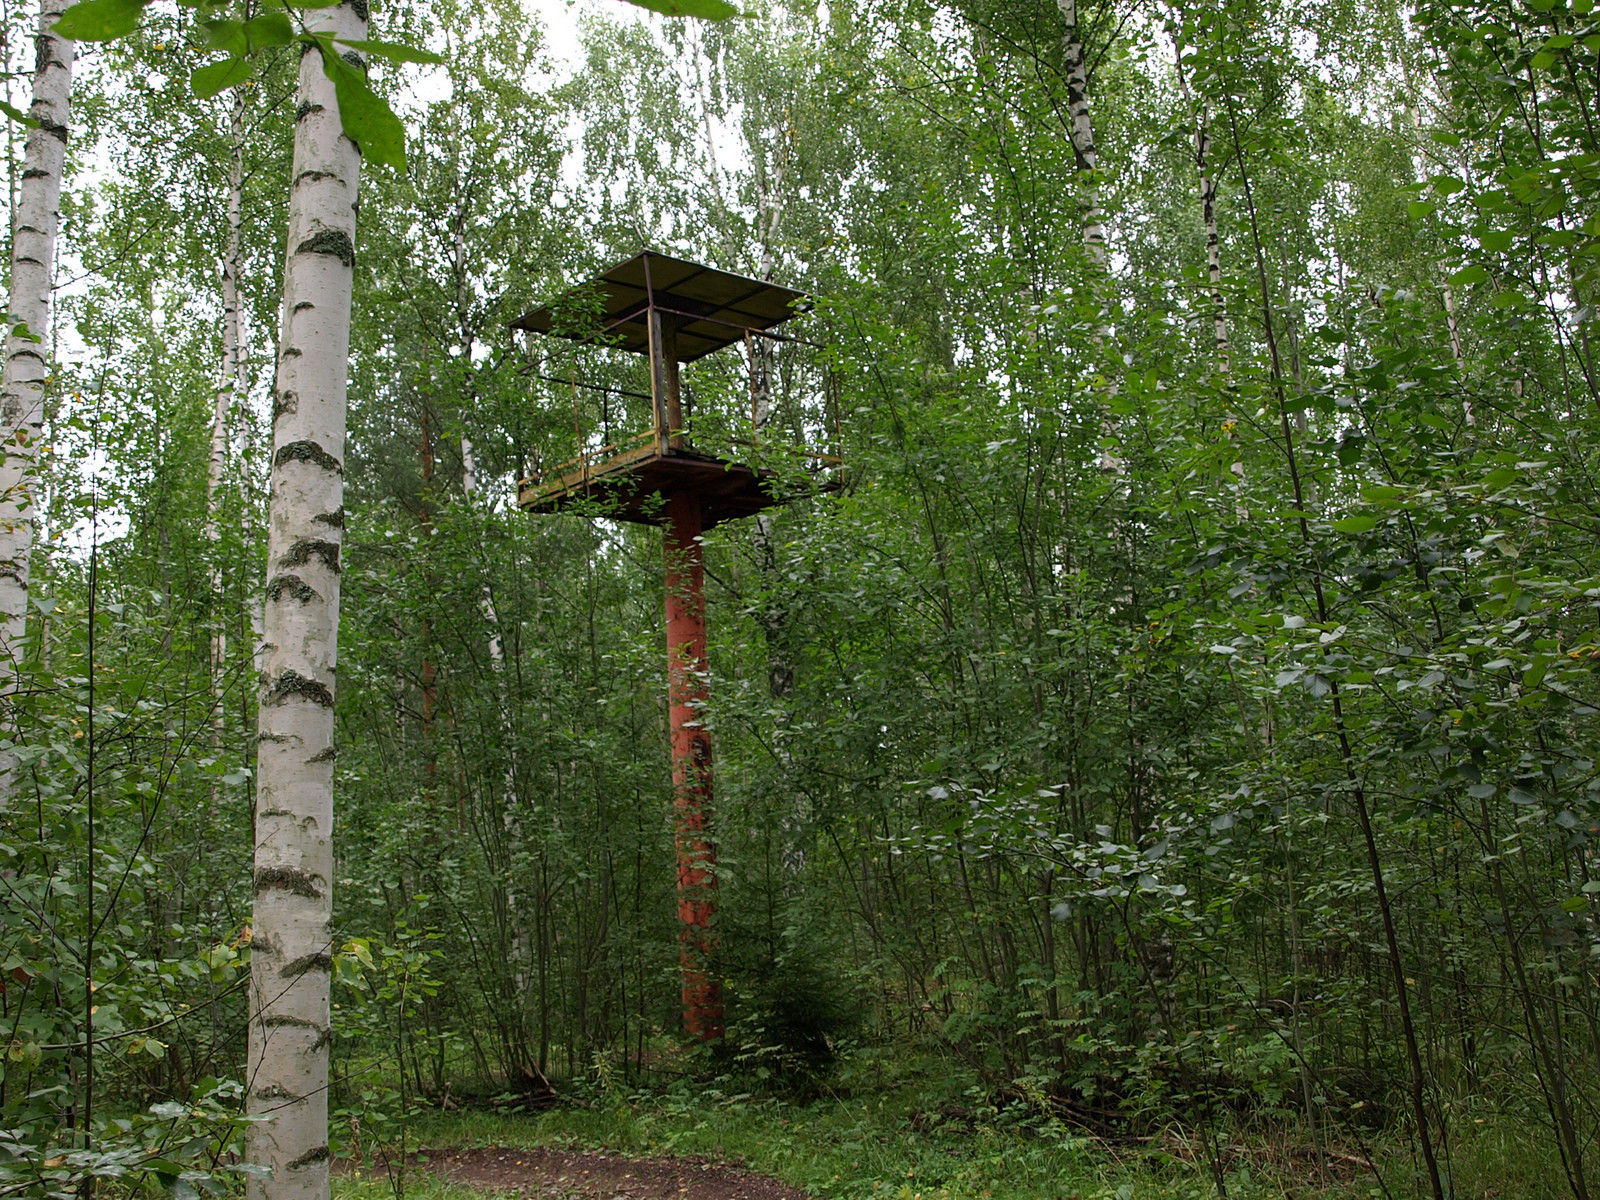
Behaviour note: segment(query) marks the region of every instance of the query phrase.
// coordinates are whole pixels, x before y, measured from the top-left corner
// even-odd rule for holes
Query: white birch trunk
[[[1190,88],[1184,68],[1182,44],[1175,29],[1173,39],[1177,77],[1182,95],[1195,120],[1195,153],[1202,221],[1206,240],[1207,275],[1212,315],[1212,332],[1218,372],[1226,380],[1231,369],[1225,299],[1222,288],[1221,255],[1216,203],[1216,181],[1211,171],[1210,110],[1204,101],[1197,101]],[[1236,516],[1241,520],[1248,519],[1248,513],[1240,501],[1245,472],[1243,461],[1236,457],[1230,466],[1236,495]],[[1225,419],[1224,428],[1231,445],[1238,447],[1238,414],[1230,412]]]
[[[27,134],[22,178],[16,196],[4,366],[0,373],[0,691],[10,691],[27,625],[29,569],[33,542],[36,459],[43,427],[45,383],[50,369],[44,340],[48,323],[60,195],[67,142],[74,43],[49,32],[69,4],[69,0],[42,0],[31,115],[39,124]],[[11,789],[12,760],[0,756],[0,806],[4,805]]]
[[[1219,372],[1224,376],[1230,375],[1229,342],[1225,300],[1222,288],[1222,273],[1216,203],[1216,181],[1210,170],[1210,153],[1209,112],[1204,104],[1197,107],[1196,156],[1203,223],[1206,239],[1207,267],[1213,318],[1213,337]]]
[[[230,122],[230,152],[226,208],[227,232],[220,274],[220,288],[223,305],[221,376],[215,396],[208,476],[206,537],[214,556],[209,578],[213,598],[221,595],[223,580],[221,564],[217,558],[219,493],[231,443],[234,413],[245,392],[238,287],[241,245],[243,165],[243,90],[236,88]],[[227,645],[226,627],[217,612],[217,625],[211,637],[210,662],[213,707],[211,739],[213,753],[220,753],[224,732],[224,704]],[[213,782],[211,793],[213,807],[220,802],[220,782]]]
[[[1092,260],[1103,271],[1107,265],[1104,219],[1097,180],[1092,176],[1099,168],[1098,152],[1094,139],[1087,89],[1087,73],[1085,51],[1079,28],[1076,0],[1056,0],[1064,22],[1063,49],[1067,76],[1069,131],[1079,170],[1090,175],[1084,189],[1083,238]]]
[[[1098,150],[1094,140],[1087,86],[1086,56],[1078,21],[1076,0],[1056,0],[1064,22],[1063,53],[1067,78],[1069,133],[1078,169],[1085,177],[1082,194],[1084,243],[1096,272],[1096,291],[1105,286],[1108,266],[1104,220],[1097,175],[1099,164]],[[1092,338],[1096,346],[1103,349],[1111,336],[1110,307],[1105,296],[1100,295],[1100,324]],[[1098,454],[1098,467],[1109,474],[1121,474],[1124,464],[1115,452],[1103,445]],[[1116,438],[1115,421],[1106,414],[1100,423],[1106,442]],[[1107,393],[1114,398],[1119,388],[1119,377],[1112,372],[1107,379]]]
[[[1443,300],[1453,360],[1458,374],[1464,382],[1466,377],[1466,365],[1453,289],[1447,279],[1443,286]],[[1462,393],[1463,413],[1466,425],[1470,428],[1476,428],[1477,422],[1470,395],[1464,388]],[[1440,272],[1446,271],[1446,265],[1440,262]]]
[[[248,1109],[271,1120],[252,1126],[249,1161],[272,1170],[271,1179],[249,1181],[249,1200],[325,1200],[329,1193],[327,1102],[330,1025],[333,743],[347,382],[359,163],[357,146],[342,132],[335,91],[315,51],[301,57],[279,356],[275,383],[258,754],[252,989],[248,1058]],[[367,10],[364,0],[306,13],[310,27],[348,40],[365,38]]]

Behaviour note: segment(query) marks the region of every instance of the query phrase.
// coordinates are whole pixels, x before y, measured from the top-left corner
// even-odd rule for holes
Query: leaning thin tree
[[[43,428],[45,387],[49,368],[44,339],[48,317],[60,196],[67,141],[74,43],[52,31],[71,0],[42,0],[29,130],[14,217],[4,365],[0,378],[0,691],[13,692],[26,628],[33,535],[37,450]],[[10,799],[14,758],[7,752],[0,754],[0,808]],[[6,732],[15,733],[8,715]]]

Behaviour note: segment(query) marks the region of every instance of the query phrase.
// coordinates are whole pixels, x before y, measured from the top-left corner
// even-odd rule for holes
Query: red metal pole
[[[702,529],[701,498],[696,492],[673,494],[665,508],[666,613],[669,669],[669,714],[672,748],[684,1024],[689,1036],[704,1042],[719,1039],[723,1032],[722,994],[710,961],[716,946],[716,851],[709,834],[713,797],[711,743],[700,709],[709,697],[702,551],[699,539]]]

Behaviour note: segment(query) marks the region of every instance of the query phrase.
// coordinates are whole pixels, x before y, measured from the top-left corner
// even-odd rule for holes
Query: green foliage
[[[474,1092],[525,1109],[575,1091],[596,1105],[537,1117],[533,1131],[629,1148],[740,1153],[822,1194],[1040,1194],[1060,1179],[1091,1195],[1268,1191],[1286,1144],[1302,1177],[1378,1161],[1328,1188],[1426,1192],[1401,1144],[1417,1130],[1408,1041],[1417,1042],[1423,1115],[1462,1193],[1520,1184],[1583,1192],[1600,1122],[1593,839],[1600,824],[1595,448],[1593,35],[1576,7],[1220,4],[1132,19],[1126,6],[1080,6],[1101,171],[1085,180],[1069,145],[1057,6],[967,2],[774,6],[761,20],[698,25],[592,18],[582,29],[587,58],[551,88],[541,36],[516,4],[399,6],[373,42],[313,40],[366,155],[399,166],[364,183],[353,330],[338,717],[336,1133],[353,1156],[403,1155],[419,1112]],[[248,902],[251,595],[263,573],[260,498],[281,238],[290,90],[307,5],[146,15],[106,53],[149,83],[126,93],[91,60],[83,105],[107,170],[63,203],[91,280],[60,301],[84,354],[60,367],[18,750],[29,786],[4,816],[7,1061],[0,1111],[29,1164],[63,1155],[89,1094],[83,1021],[95,983],[97,1153],[124,1167],[173,1139],[133,1115],[239,1070]],[[684,368],[698,427],[727,448],[752,441],[751,377],[774,381],[761,458],[796,440],[843,444],[843,485],[707,535],[723,953],[731,1032],[721,1057],[681,1052],[658,533],[597,520],[515,512],[514,481],[638,427],[642,369],[615,350],[512,346],[508,321],[644,242],[811,290],[810,341]],[[210,541],[203,483],[216,362],[214,278],[225,142],[185,109],[185,83],[266,123],[245,170],[252,383]],[[409,105],[404,129],[345,51],[405,62],[449,43],[448,94]],[[1194,160],[1203,126],[1217,198],[1215,285]],[[84,518],[89,474],[114,530],[99,539],[92,618]],[[1109,269],[1081,249],[1090,184],[1108,217]],[[1149,1150],[1136,1177],[1109,1168],[1093,1141]],[[93,32],[115,15],[96,0],[72,9]],[[824,365],[843,412],[821,420]],[[92,713],[96,826],[86,823]],[[210,686],[219,630],[225,699]]]

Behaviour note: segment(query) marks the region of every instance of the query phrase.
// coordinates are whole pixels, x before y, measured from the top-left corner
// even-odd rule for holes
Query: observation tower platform
[[[703,528],[756,513],[808,489],[785,465],[806,465],[811,490],[835,487],[837,408],[831,377],[815,366],[790,396],[778,396],[777,347],[814,353],[817,344],[775,330],[809,308],[802,292],[647,250],[512,322],[513,330],[563,338],[608,354],[609,362],[568,360],[565,375],[533,372],[540,378],[572,389],[576,453],[548,469],[534,470],[519,482],[518,507],[534,513],[573,512],[645,524],[663,524],[666,499],[691,491],[700,497]],[[714,385],[687,388],[680,368],[732,347],[742,347],[746,388],[728,387],[730,368],[709,374]],[[648,391],[618,376],[615,351],[645,358]],[[820,434],[833,452],[807,449],[804,442]],[[748,393],[735,405],[737,391]]]

